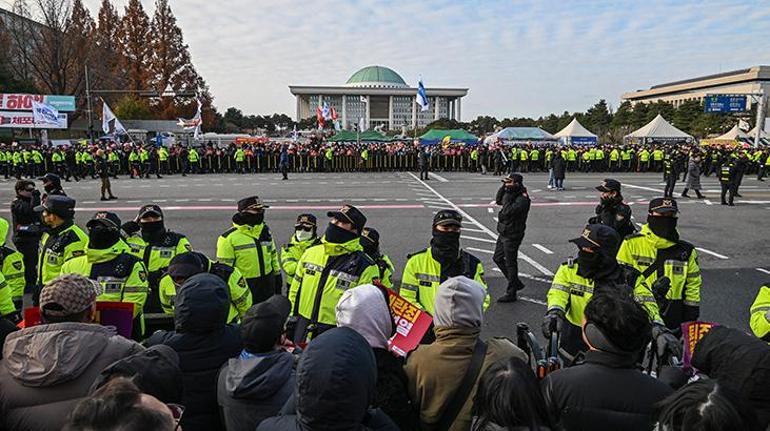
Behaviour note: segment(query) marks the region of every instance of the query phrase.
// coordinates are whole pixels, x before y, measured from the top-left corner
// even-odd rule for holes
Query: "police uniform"
[[[770,343],[770,283],[761,287],[750,309],[750,327],[755,336],[769,343]]]
[[[79,274],[97,282],[101,287],[101,293],[96,299],[100,301],[129,303],[133,304],[133,317],[132,338],[140,341],[144,333],[143,308],[148,296],[148,276],[146,268],[143,262],[130,252],[130,247],[119,237],[120,219],[113,213],[99,211],[87,225],[90,230],[100,225],[117,231],[117,241],[107,248],[92,248],[95,243],[91,243],[85,255],[77,257],[66,262],[61,268],[61,274]]]
[[[287,284],[290,286],[293,277],[296,271],[297,264],[303,253],[310,247],[321,244],[321,239],[316,235],[317,225],[317,220],[315,216],[311,214],[300,214],[296,221],[295,228],[295,232],[292,236],[289,243],[284,245],[280,253],[281,266],[287,278]],[[307,232],[311,232],[311,237],[305,240],[301,240],[297,239],[296,233],[299,228]]]
[[[595,212],[596,216],[588,220],[588,224],[600,224],[608,226],[614,229],[618,234],[622,238],[635,232],[635,229],[631,220],[632,216],[632,212],[631,207],[622,201],[621,188],[621,183],[613,179],[605,179],[600,185],[596,187],[596,190],[602,192],[617,192],[618,196],[617,200],[607,203],[602,202],[596,207]]]
[[[39,258],[37,284],[39,289],[61,273],[62,265],[71,259],[84,255],[88,244],[88,238],[85,232],[73,222],[74,214],[75,200],[66,196],[53,195],[40,205],[35,207],[35,211],[40,212],[46,211],[55,214],[64,219],[64,223],[56,228],[52,228],[45,232],[40,240],[42,245]]]
[[[369,257],[364,253],[358,237],[366,222],[366,218],[355,206],[345,205],[338,211],[326,213],[340,221],[351,222],[356,232],[351,234],[352,239],[344,242],[330,242],[328,229],[320,244],[307,249],[298,262],[296,270],[288,296],[292,304],[292,315],[295,322],[294,338],[295,342],[302,342],[336,326],[335,306],[344,292],[349,289],[364,284],[371,283],[379,278],[379,269]]]
[[[264,209],[269,208],[257,196],[241,199],[238,203],[238,213],[233,218],[233,227],[224,232],[217,240],[217,261],[239,269],[245,279],[251,291],[254,303],[262,302],[280,290],[282,283],[277,249],[269,228],[263,221],[253,225],[245,224],[243,218],[245,211],[249,209]]]
[[[5,281],[10,289],[12,300],[17,310],[21,310],[25,284],[25,273],[24,258],[22,254],[6,245],[6,240],[9,227],[8,221],[0,217],[0,271]]]
[[[380,237],[379,232],[372,228],[366,227],[362,230],[360,241],[365,253],[376,264],[379,269],[379,279],[382,285],[390,289],[393,288],[392,278],[394,271],[394,267],[390,257],[380,252]]]
[[[638,233],[625,237],[616,257],[619,263],[646,275],[645,280],[648,286],[654,286],[657,279],[666,276],[670,281],[670,288],[665,297],[669,304],[661,313],[667,327],[674,330],[684,322],[697,320],[699,315],[700,293],[702,282],[697,252],[692,244],[682,240],[674,241],[656,235],[646,223]],[[650,202],[648,211],[662,213],[678,213],[678,206],[675,200],[668,198],[656,198]]]
[[[239,270],[224,264],[212,261],[200,252],[188,252],[179,254],[170,262],[167,273],[160,279],[160,302],[163,312],[173,316],[177,289],[183,284],[176,280],[184,280],[196,274],[206,272],[217,276],[227,283],[230,302],[230,306],[227,321],[230,325],[237,323],[252,305],[252,296],[247,284]]]
[[[137,222],[145,217],[154,215],[161,218],[158,223],[163,223],[162,228],[157,235],[142,235],[139,230],[133,231],[126,238],[126,242],[130,248],[131,253],[142,260],[148,272],[148,281],[149,291],[145,310],[150,313],[161,312],[159,293],[159,283],[171,260],[178,254],[192,251],[192,247],[189,241],[184,235],[165,229],[163,210],[157,205],[152,204],[141,207],[136,218]],[[138,226],[136,222],[128,222],[135,230]]]
[[[734,206],[734,199],[735,195],[737,170],[735,162],[732,160],[725,160],[719,170],[719,179],[721,187],[721,204],[724,205]]]

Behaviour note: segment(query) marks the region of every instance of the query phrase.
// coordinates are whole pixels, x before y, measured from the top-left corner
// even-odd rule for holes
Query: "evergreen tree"
[[[119,66],[126,75],[128,89],[136,91],[143,90],[148,88],[149,69],[151,50],[150,27],[150,21],[142,5],[140,0],[130,0],[125,9],[125,13],[121,20],[118,38],[118,45],[123,54],[119,60]]]

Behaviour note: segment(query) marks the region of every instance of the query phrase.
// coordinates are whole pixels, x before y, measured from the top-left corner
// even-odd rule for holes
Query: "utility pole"
[[[756,127],[756,132],[754,138],[754,146],[755,148],[759,147],[760,143],[761,136],[764,128],[765,120],[766,98],[763,91],[758,96],[759,99],[757,108]]]
[[[87,64],[84,66],[85,70],[85,80],[86,86],[87,106],[88,111],[89,133],[89,139],[92,143],[94,138],[93,135],[93,123],[92,104],[88,68]]]

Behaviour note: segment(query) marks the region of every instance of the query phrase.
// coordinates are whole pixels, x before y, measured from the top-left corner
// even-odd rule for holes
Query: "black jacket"
[[[282,411],[283,415],[264,420],[256,430],[261,431],[282,431],[371,430],[394,431],[399,429],[381,410],[369,408],[375,400],[376,386],[376,362],[371,348],[365,339],[353,329],[346,327],[340,327],[326,331],[311,342],[301,357],[297,372],[297,385],[294,393]]]
[[[581,430],[599,431],[604,430],[612,431],[621,430],[626,431],[651,430],[655,422],[653,405],[673,392],[671,388],[636,369],[634,357],[626,357],[594,350],[587,352],[584,362],[572,367],[560,370],[548,375],[542,382],[542,390],[549,410],[566,431]]]
[[[178,291],[175,303],[175,331],[158,331],[147,340],[146,345],[164,344],[173,348],[178,354],[184,382],[183,403],[186,408],[181,427],[187,431],[224,429],[220,421],[216,395],[217,377],[220,367],[229,359],[239,354],[242,348],[239,327],[226,324],[230,303],[227,284],[215,275],[203,273],[189,277]]]
[[[496,195],[496,203],[502,206],[498,214],[498,220],[497,231],[505,239],[517,241],[521,241],[524,236],[526,228],[526,223],[531,202],[525,187],[520,193],[508,192],[504,186],[501,186]]]
[[[554,179],[564,179],[566,174],[566,160],[559,155],[558,158],[556,155],[552,160],[551,165],[553,172]]]
[[[420,429],[419,417],[416,409],[414,409],[408,394],[408,379],[403,368],[404,362],[385,349],[373,348],[377,364],[377,377],[375,405],[391,418],[402,431],[416,430]]]
[[[13,230],[13,242],[27,241],[38,242],[42,234],[43,228],[40,218],[40,214],[34,211],[34,207],[40,205],[41,199],[40,192],[35,190],[31,198],[18,197],[12,202],[11,207]]]
[[[601,202],[595,209],[596,216],[589,219],[589,224],[602,224],[611,227],[616,230],[621,239],[625,238],[626,236],[634,233],[635,229],[631,220],[632,211],[629,205],[623,203],[621,198],[619,202],[605,204]]]
[[[696,346],[693,354],[692,365],[701,372],[712,378],[717,379],[722,383],[731,385],[735,390],[743,394],[754,406],[762,429],[770,425],[770,345],[760,339],[736,329],[720,326],[710,330]]]

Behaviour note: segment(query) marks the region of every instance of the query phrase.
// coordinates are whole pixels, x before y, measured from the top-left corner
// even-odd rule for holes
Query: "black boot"
[[[498,303],[508,303],[515,302],[518,300],[517,295],[517,290],[513,290],[508,292],[497,300]]]

